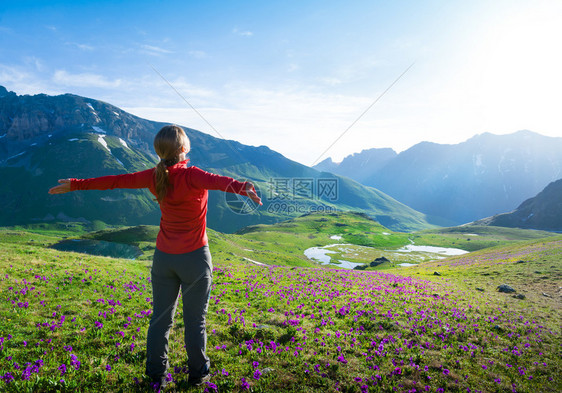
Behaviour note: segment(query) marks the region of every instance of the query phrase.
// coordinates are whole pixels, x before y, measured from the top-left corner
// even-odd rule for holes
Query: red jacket
[[[161,251],[172,254],[180,254],[195,250],[207,244],[206,221],[208,194],[208,190],[220,190],[245,195],[246,182],[240,182],[229,177],[213,174],[193,166],[187,167],[186,160],[169,167],[169,179],[171,186],[166,196],[160,204],[161,213],[160,230],[157,237],[156,246]],[[155,168],[135,173],[100,177],[88,179],[71,179],[71,190],[104,190],[118,188],[147,188],[156,196],[154,177]]]

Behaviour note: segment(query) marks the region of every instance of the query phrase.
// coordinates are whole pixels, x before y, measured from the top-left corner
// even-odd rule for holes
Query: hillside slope
[[[518,208],[511,212],[497,215],[478,221],[480,223],[486,225],[534,229],[538,229],[558,232],[562,231],[562,179],[551,183],[543,190],[534,197],[523,202]]]

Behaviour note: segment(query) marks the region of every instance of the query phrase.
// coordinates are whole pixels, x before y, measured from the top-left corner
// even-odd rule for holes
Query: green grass
[[[482,249],[518,241],[538,239],[557,235],[551,232],[513,228],[508,228],[489,226],[469,225],[464,226],[433,229],[416,232],[412,234],[412,240],[416,243],[434,246],[453,247],[469,251],[476,251]]]
[[[308,215],[275,225],[251,227],[235,235],[208,230],[215,269],[208,318],[208,350],[213,369],[212,383],[199,389],[188,388],[180,306],[170,340],[170,391],[304,391],[387,392],[412,390],[479,391],[561,391],[560,291],[562,247],[562,234],[534,240],[538,232],[501,229],[469,229],[444,228],[438,231],[409,234],[393,232],[357,214]],[[145,259],[132,261],[57,251],[49,248],[64,236],[52,227],[18,232],[12,228],[0,231],[0,378],[0,390],[11,392],[125,392],[141,390],[137,382],[143,379],[146,330],[151,311],[150,255],[158,228],[147,226],[104,230],[92,233],[68,232],[64,235],[121,242],[147,248]],[[363,249],[365,261],[387,248],[433,239],[433,245],[453,246],[472,232],[479,248],[498,241],[501,245],[452,258],[420,261],[416,267],[398,269],[387,263],[380,272],[325,269],[303,257],[303,249],[339,242],[367,244],[348,247],[348,254]],[[513,286],[524,299],[495,291],[503,283]],[[249,259],[276,266],[256,266]],[[341,240],[329,239],[333,234],[342,236]]]

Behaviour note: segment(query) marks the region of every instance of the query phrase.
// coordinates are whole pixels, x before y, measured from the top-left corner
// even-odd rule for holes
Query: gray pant
[[[173,325],[173,319],[177,305],[178,293],[182,296],[183,310],[183,318],[185,326],[185,344],[187,352],[190,378],[199,378],[209,373],[210,361],[206,354],[206,317],[212,281],[212,261],[209,249],[207,245],[194,251],[183,254],[169,254],[156,249],[151,272],[153,293],[153,313],[150,323],[147,336],[147,350],[146,373],[149,377],[157,379],[164,375],[168,367],[168,343],[169,333]]]

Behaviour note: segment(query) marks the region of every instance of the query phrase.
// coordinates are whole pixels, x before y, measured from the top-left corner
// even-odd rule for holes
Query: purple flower
[[[242,377],[241,380],[241,389],[244,390],[248,390],[250,387],[249,383],[248,383],[244,377]]]
[[[58,368],[58,369],[61,373],[61,376],[63,376],[66,372],[67,371],[66,364],[62,363],[64,364],[61,364]]]
[[[258,369],[255,370],[253,375],[254,379],[259,380],[262,374],[262,372]]]
[[[218,391],[216,390],[218,389],[217,385],[211,382],[206,382],[207,387],[205,388],[204,392],[208,392],[210,390]]]

